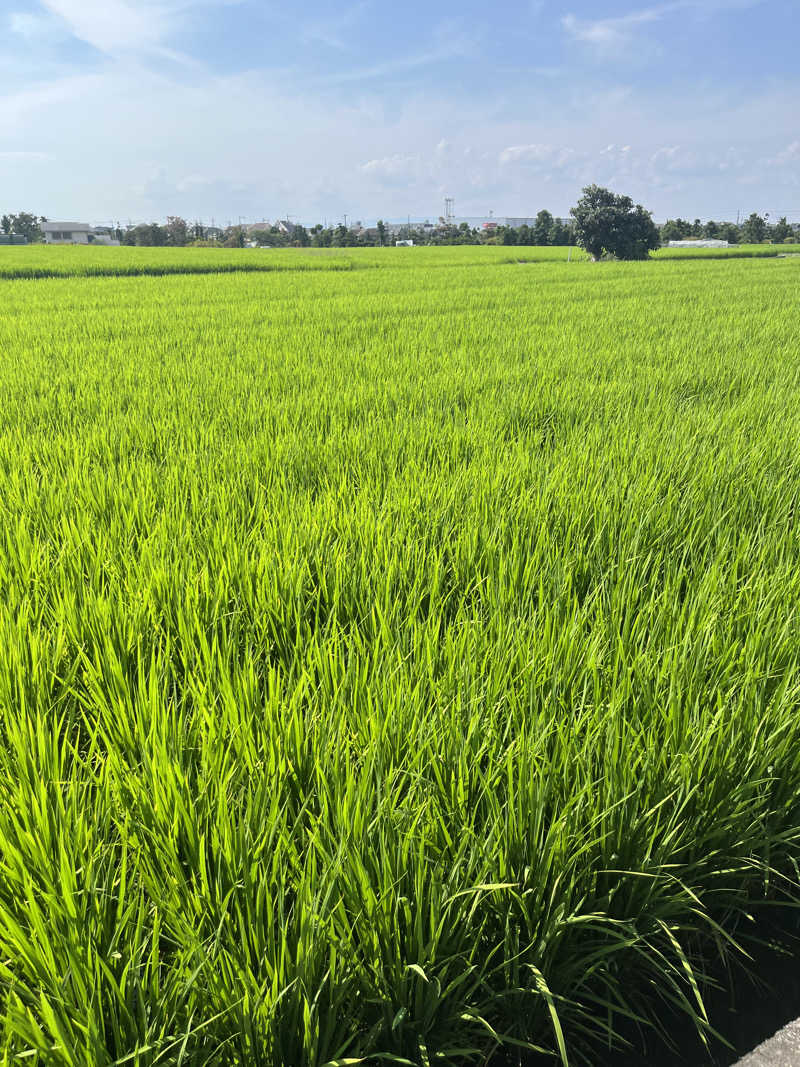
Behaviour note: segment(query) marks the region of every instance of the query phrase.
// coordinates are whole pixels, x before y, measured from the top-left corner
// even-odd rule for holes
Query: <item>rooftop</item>
[[[63,231],[80,232],[89,232],[91,228],[89,224],[83,223],[64,221],[55,221],[51,220],[40,225],[43,232]]]

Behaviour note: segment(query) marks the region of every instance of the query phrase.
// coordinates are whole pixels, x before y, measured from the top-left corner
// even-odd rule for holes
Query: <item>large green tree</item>
[[[647,258],[651,250],[656,249],[660,246],[659,232],[652,219],[651,214],[640,205],[634,205],[630,197],[617,194],[596,185],[584,187],[583,195],[576,206],[571,209],[577,243],[582,247],[596,260],[607,254],[623,260],[638,260]]]

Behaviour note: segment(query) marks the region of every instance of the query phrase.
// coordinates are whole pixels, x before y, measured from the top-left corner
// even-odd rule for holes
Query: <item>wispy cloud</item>
[[[676,9],[679,4],[667,4],[635,11],[623,16],[591,20],[581,19],[571,14],[565,15],[561,21],[562,27],[572,39],[588,44],[602,51],[615,51],[630,41],[638,27],[656,22]]]
[[[0,151],[0,162],[37,161],[45,161],[50,160],[54,157],[47,153],[36,151]]]
[[[123,0],[43,0],[43,6],[62,21],[74,36],[102,52],[114,53],[120,51],[149,50],[160,47],[171,28],[171,11],[163,6],[145,2],[135,6]]]
[[[131,0],[41,0],[42,7],[72,36],[104,54],[115,57],[127,55],[150,55],[194,65],[183,53],[169,46],[169,42],[191,23],[193,13],[199,9],[236,4],[239,0],[139,0],[135,3]],[[32,23],[18,20],[18,24],[23,28]]]
[[[568,147],[559,147],[548,144],[533,143],[529,144],[509,146],[501,151],[497,160],[503,166],[518,164],[537,167],[549,167],[562,168],[574,160],[576,156],[575,150]]]
[[[299,31],[301,39],[307,43],[320,43],[330,48],[341,50],[346,50],[352,47],[355,27],[367,12],[370,6],[369,0],[358,0],[360,1],[339,11],[333,16],[308,20],[300,24]]]
[[[641,40],[639,32],[643,27],[657,23],[674,14],[682,13],[705,17],[723,13],[748,10],[764,2],[764,0],[671,0],[667,2],[635,10],[624,15],[595,19],[580,18],[571,13],[561,17],[562,28],[571,39],[591,47],[597,54],[615,56]]]
[[[7,25],[10,33],[32,42],[51,36],[58,31],[58,22],[50,16],[26,11],[15,11],[8,14]]]
[[[463,57],[474,51],[476,40],[466,36],[457,36],[450,40],[446,40],[427,48],[368,66],[344,70],[317,78],[312,78],[306,83],[312,86],[332,86],[385,79],[396,75],[439,64],[454,59]]]
[[[716,33],[701,20],[737,20],[759,0],[631,0],[539,2],[506,0],[504,35],[493,34],[479,0],[463,0],[460,17],[433,21],[423,32],[413,20],[399,23],[377,0],[342,0],[337,13],[323,0],[312,0],[297,12],[269,0],[9,0],[0,3],[0,168],[6,205],[64,217],[162,217],[166,214],[262,218],[285,212],[313,221],[346,211],[358,218],[440,213],[444,196],[454,196],[459,213],[529,214],[543,207],[563,214],[588,182],[611,185],[661,214],[720,214],[764,202],[787,211],[794,206],[800,166],[797,121],[798,76],[790,52],[789,0],[775,1],[777,32],[750,18],[747,31],[762,32],[758,49],[746,34]],[[565,38],[599,62],[587,64],[562,55]],[[176,67],[176,48],[189,52],[196,67]],[[730,53],[707,55],[710,39],[725,41]],[[42,160],[46,151],[58,160],[57,168]]]

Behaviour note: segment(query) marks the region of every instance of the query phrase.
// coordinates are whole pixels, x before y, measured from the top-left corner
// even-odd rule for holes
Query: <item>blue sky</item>
[[[666,0],[650,4],[625,0],[497,0],[493,3],[407,0],[403,5],[367,0],[291,4],[257,0],[0,0],[0,210],[31,210],[54,218],[137,221],[176,214],[220,222],[291,216],[302,221],[438,216],[445,196],[454,197],[456,214],[531,214],[543,207],[562,215],[591,180],[628,193],[662,218],[676,215],[727,218],[757,210],[800,220],[800,5],[797,0]]]

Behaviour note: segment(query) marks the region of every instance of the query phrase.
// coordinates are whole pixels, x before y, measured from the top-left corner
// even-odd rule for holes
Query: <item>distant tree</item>
[[[320,223],[312,227],[312,246],[317,247],[330,247],[332,238],[331,230],[323,227]]]
[[[4,233],[9,234],[13,233],[26,237],[29,242],[33,243],[43,240],[43,234],[40,224],[48,220],[43,216],[36,216],[27,212],[20,212],[16,214],[5,214],[0,221]]]
[[[548,243],[555,246],[560,246],[572,244],[572,235],[570,227],[555,218],[550,229]]]
[[[186,244],[189,238],[189,226],[183,218],[176,216],[168,216],[165,227],[167,243],[173,246],[182,246]]]
[[[765,239],[767,227],[766,220],[761,216],[754,212],[747,219],[743,224],[741,228],[741,238],[744,243],[749,244],[760,243]]]
[[[584,187],[582,199],[571,210],[577,242],[596,260],[606,254],[625,260],[637,260],[647,258],[651,250],[660,247],[660,235],[650,213],[640,205],[635,206],[630,198],[595,185]]]
[[[384,246],[386,244],[387,230],[385,222],[380,218],[377,222],[378,239],[380,246]]]
[[[245,231],[241,225],[228,227],[225,231],[224,247],[230,248],[245,247]]]
[[[341,222],[334,228],[332,236],[331,243],[333,247],[353,247],[358,243],[356,235]]]
[[[674,220],[667,220],[662,226],[660,230],[662,241],[681,240],[693,236],[693,225],[680,217]]]
[[[531,245],[534,243],[531,229],[527,224],[523,223],[517,230],[517,244],[522,245]]]
[[[554,220],[552,214],[546,210],[540,210],[536,216],[534,224],[532,228],[533,245],[546,245],[550,243],[553,224]]]
[[[718,235],[719,239],[726,240],[731,244],[737,244],[740,239],[740,228],[733,223],[723,223],[719,228]]]
[[[122,243],[126,245],[147,246],[163,246],[167,244],[167,229],[154,222],[147,224],[141,224],[127,228],[123,234]]]
[[[145,244],[156,247],[164,247],[168,242],[168,236],[166,228],[158,223],[152,222],[141,227],[142,235],[142,239],[139,243]]]
[[[793,236],[793,232],[787,221],[786,217],[781,217],[771,228],[770,236],[774,242],[784,242],[789,237]]]
[[[713,239],[718,238],[719,234],[720,226],[717,222],[710,220],[703,226],[702,236],[706,238]]]
[[[512,227],[499,227],[499,235],[501,243],[508,246],[516,245],[518,241],[518,235],[516,230]]]

